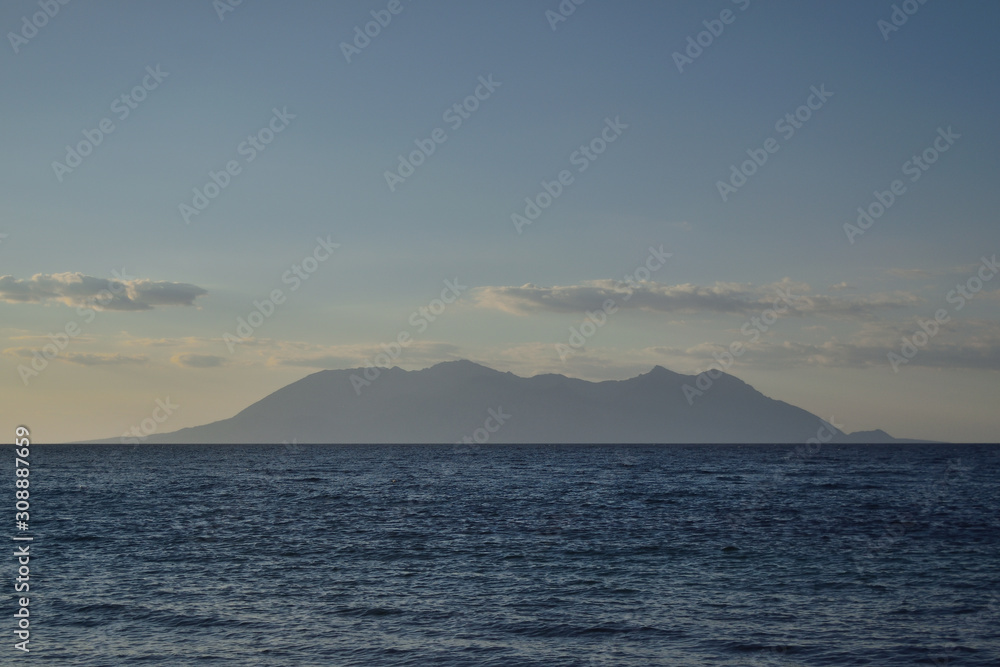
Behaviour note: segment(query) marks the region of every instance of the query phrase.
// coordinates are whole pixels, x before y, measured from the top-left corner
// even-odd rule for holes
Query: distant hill
[[[803,443],[812,437],[833,435],[832,442],[902,442],[879,430],[846,435],[804,409],[767,397],[735,377],[722,373],[707,391],[688,400],[683,387],[696,387],[696,376],[682,375],[656,365],[650,372],[624,381],[591,382],[553,374],[524,378],[463,360],[443,363],[418,371],[383,369],[367,386],[363,382],[365,369],[331,370],[314,373],[269,395],[229,419],[146,438],[145,443],[336,443],[455,443],[465,439],[493,443]],[[98,442],[121,442],[116,438]]]

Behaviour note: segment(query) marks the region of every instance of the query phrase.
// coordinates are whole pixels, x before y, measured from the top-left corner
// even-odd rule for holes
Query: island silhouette
[[[362,368],[319,371],[274,392],[228,419],[140,439],[123,437],[92,441],[96,443],[207,444],[325,443],[330,444],[519,444],[830,443],[889,443],[918,441],[897,439],[880,430],[847,433],[806,410],[765,395],[736,377],[717,370],[714,378],[675,373],[660,366],[630,379],[594,382],[553,374],[522,377],[465,360],[442,362],[423,370],[409,371],[398,368]]]

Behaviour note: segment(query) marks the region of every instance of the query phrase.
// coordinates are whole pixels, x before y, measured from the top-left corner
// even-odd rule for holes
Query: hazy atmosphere
[[[157,414],[157,434],[222,419],[311,372],[375,365],[417,369],[460,358],[524,376],[550,372],[591,380],[630,378],[659,365],[685,375],[720,367],[765,393],[856,431],[881,427],[896,437],[995,442],[1000,344],[998,133],[998,3],[911,2],[897,15],[891,2],[579,2],[242,2],[53,2],[55,14],[31,23],[44,4],[19,0],[0,7],[4,32],[0,244],[0,429],[28,423],[38,443],[116,437]]]
[[[6,632],[0,664],[203,666],[683,667],[1000,665],[1000,225],[1000,78],[1000,3],[990,0],[7,0],[0,5],[0,136],[0,423],[8,531]]]

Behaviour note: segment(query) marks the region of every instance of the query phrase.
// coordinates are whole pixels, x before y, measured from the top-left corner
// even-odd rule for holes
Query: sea
[[[33,446],[30,481],[30,654],[15,649],[15,557],[1,561],[10,581],[0,664],[111,665],[440,665],[447,666],[706,665],[1000,665],[1000,445],[884,445],[349,446],[284,444],[269,446]],[[12,449],[4,448],[5,470],[14,468]]]

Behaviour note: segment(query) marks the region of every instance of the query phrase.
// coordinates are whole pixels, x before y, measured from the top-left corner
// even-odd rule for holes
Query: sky
[[[695,2],[577,0],[289,2],[9,0],[0,8],[3,153],[0,160],[0,427],[5,435],[26,424],[38,443],[116,437],[145,422],[164,432],[220,420],[313,371],[374,365],[417,369],[461,357],[524,376],[553,372],[591,380],[626,379],[659,365],[689,375],[718,368],[850,431],[883,428],[896,437],[996,442],[1000,360],[999,187],[997,2],[945,2],[716,0]]]

